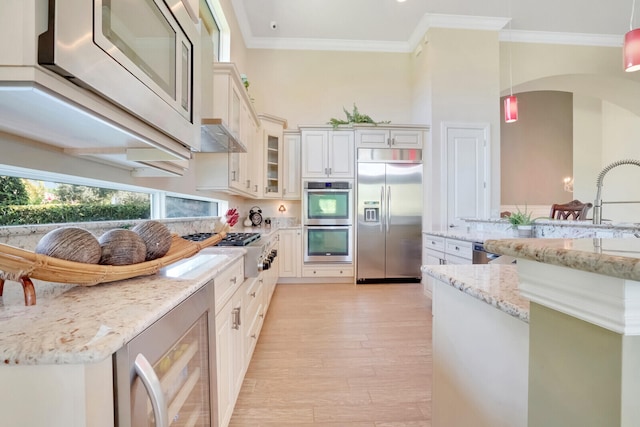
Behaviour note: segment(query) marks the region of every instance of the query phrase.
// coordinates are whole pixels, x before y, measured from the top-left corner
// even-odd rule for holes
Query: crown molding
[[[611,47],[622,47],[624,35],[602,35],[596,34],[574,33],[545,32],[535,31],[512,30],[510,35],[508,30],[503,29],[499,35],[499,40],[503,42],[514,42],[529,43],[548,44],[571,45]]]
[[[511,18],[505,17],[495,17],[437,14],[424,14],[407,41],[355,40],[303,38],[256,37],[252,34],[243,1],[233,1],[232,4],[246,48],[253,49],[339,51],[383,52],[396,53],[412,53],[425,39],[425,34],[432,28],[441,28],[490,31],[499,31],[499,41],[508,42],[572,45],[614,47],[622,46],[622,35],[606,35],[513,30],[510,32],[504,29]]]

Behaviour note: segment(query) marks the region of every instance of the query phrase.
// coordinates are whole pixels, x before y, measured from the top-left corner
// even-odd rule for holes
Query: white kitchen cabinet
[[[276,257],[270,269],[262,271],[257,277],[251,277],[244,280],[244,266],[241,260],[214,278],[216,307],[216,340],[218,399],[218,427],[228,426],[232,413],[261,330],[278,276],[278,257]]]
[[[302,271],[302,233],[301,229],[286,229],[279,232],[280,240],[279,259],[279,277],[301,277]]]
[[[354,134],[352,130],[330,130],[301,128],[301,148],[302,168],[301,175],[303,179],[323,179],[328,178],[353,179],[355,175],[355,155]]]
[[[266,313],[264,292],[265,291],[264,280],[264,272],[262,272],[259,277],[247,279],[244,294],[244,311],[243,315],[244,331],[244,359],[248,365],[251,359],[264,319]]]
[[[228,132],[231,136],[228,140],[236,139],[238,143],[246,148],[246,152],[228,152],[223,148],[215,148],[226,151],[194,153],[194,159],[196,178],[196,189],[201,190],[223,191],[246,197],[258,198],[262,196],[261,185],[257,185],[262,179],[262,168],[254,165],[260,165],[262,161],[261,154],[254,151],[261,149],[261,144],[256,142],[260,123],[247,93],[240,78],[238,71],[233,63],[215,63],[213,67],[213,93],[210,97],[212,101],[212,114],[215,118],[204,118],[203,122],[207,124],[205,134],[210,134],[217,138],[219,133]],[[235,147],[236,143],[228,142],[230,147]]]
[[[244,376],[244,340],[242,327],[242,290],[238,290],[227,302],[216,316],[216,350],[218,397],[218,426],[226,427],[229,423]]]
[[[283,139],[283,180],[282,195],[283,199],[294,200],[300,200],[301,196],[301,170],[300,165],[301,156],[300,152],[301,138],[300,132],[296,131],[285,131]]]
[[[286,120],[281,118],[265,114],[259,115],[262,129],[262,165],[257,165],[263,170],[261,181],[264,198],[282,198],[283,190],[284,168],[284,149],[283,132],[287,124]]]
[[[302,277],[313,278],[337,277],[346,278],[354,278],[354,269],[353,264],[328,264],[324,265],[318,264],[316,265],[303,265],[302,270]]]
[[[385,128],[378,126],[363,128],[356,128],[355,133],[355,138],[356,148],[412,148],[421,149],[423,145],[423,136],[425,129],[421,128],[410,129],[406,128],[399,129],[393,128]]]
[[[472,264],[472,254],[473,248],[472,242],[454,239],[447,238],[445,242],[445,258],[446,264]]]
[[[99,362],[80,365],[69,364],[49,365],[19,365],[11,366],[5,365],[0,373],[0,382],[5,389],[0,406],[3,410],[1,425],[6,426],[38,426],[57,427],[80,426],[111,427],[115,425],[114,413],[113,362],[111,357]]]

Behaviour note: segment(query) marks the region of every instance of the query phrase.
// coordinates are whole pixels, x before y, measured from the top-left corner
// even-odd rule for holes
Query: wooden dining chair
[[[574,200],[568,203],[560,204],[553,204],[551,207],[550,218],[554,219],[577,220],[585,220],[589,209],[594,205],[591,203],[583,203],[578,200]]]

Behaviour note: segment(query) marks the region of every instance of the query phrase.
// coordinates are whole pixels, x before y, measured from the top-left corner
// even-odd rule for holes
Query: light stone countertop
[[[452,228],[450,229],[423,231],[423,234],[432,235],[446,238],[455,239],[472,242],[483,242],[492,239],[506,239],[514,237],[513,229],[506,232],[470,230]]]
[[[462,292],[489,304],[510,315],[528,323],[529,319],[529,301],[520,295],[518,288],[519,281],[516,266],[499,264],[487,264],[483,265],[422,265],[422,271],[426,274],[450,285]]]
[[[640,281],[640,239],[632,238],[618,238],[612,239],[589,238],[585,239],[529,239],[489,240],[484,243],[487,251],[564,267],[625,279]]]
[[[4,287],[4,296],[0,298],[0,360],[4,365],[82,364],[104,360],[177,305],[205,285],[214,277],[244,255],[246,251],[240,248],[228,248],[210,247],[203,250],[188,260],[216,255],[215,259],[192,270],[182,278],[171,278],[168,269],[186,260],[182,260],[166,267],[157,274],[88,287],[49,283],[34,280],[37,302],[35,306],[25,306],[22,287],[19,283],[7,281]]]

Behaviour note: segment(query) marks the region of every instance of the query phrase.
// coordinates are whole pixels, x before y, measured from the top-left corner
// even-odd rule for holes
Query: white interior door
[[[464,226],[463,218],[486,218],[489,205],[488,188],[488,154],[487,141],[488,127],[480,125],[476,127],[450,126],[445,128],[447,149],[447,223],[450,228]]]

